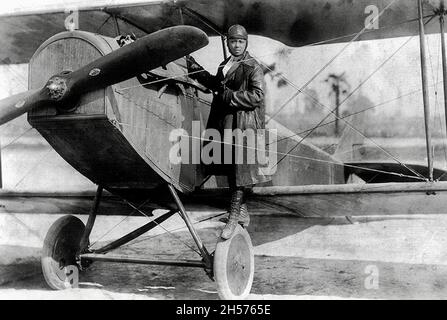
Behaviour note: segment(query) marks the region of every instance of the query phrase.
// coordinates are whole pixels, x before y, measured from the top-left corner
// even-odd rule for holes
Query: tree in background
[[[350,86],[345,76],[345,72],[338,75],[333,73],[329,74],[328,78],[323,81],[327,83],[331,86],[331,91],[328,96],[335,95],[335,134],[337,137],[340,133],[340,126],[339,122],[340,116],[340,99],[342,95],[346,95],[350,89]]]
[[[263,71],[264,75],[264,76],[269,75],[271,81],[276,81],[277,88],[281,88],[286,86],[287,84],[286,80],[284,79],[283,74],[282,72],[277,72],[276,69],[276,63],[275,63],[268,65],[265,63],[261,63],[261,67]]]

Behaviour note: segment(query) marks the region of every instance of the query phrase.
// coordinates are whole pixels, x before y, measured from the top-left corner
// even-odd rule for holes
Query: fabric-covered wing
[[[378,30],[371,30],[362,36],[359,40],[378,39],[418,34],[418,25],[416,21],[418,14],[416,0],[178,0],[174,6],[170,1],[161,6],[114,8],[113,12],[136,22],[150,30],[181,22],[178,7],[183,7],[183,19],[186,24],[192,24],[202,28],[207,32],[214,34],[208,26],[194,17],[194,13],[206,19],[213,26],[221,32],[225,32],[229,26],[236,23],[244,25],[251,34],[261,35],[278,40],[287,45],[295,47],[335,39],[331,42],[343,42],[348,41],[376,16],[389,6],[377,20]],[[434,0],[424,4],[424,15],[432,15]],[[438,32],[438,26],[434,26],[427,32]],[[414,23],[405,23],[412,20]]]
[[[0,64],[7,64],[26,63],[41,44],[53,35],[66,30],[65,25],[65,20],[69,14],[62,12],[57,13],[50,13],[14,16],[4,17],[0,17]],[[113,37],[117,36],[115,23],[106,12],[100,11],[85,11],[79,13],[79,25],[82,30]],[[133,32],[140,36],[146,35],[136,28],[122,21],[118,21],[119,28],[122,33],[129,33]]]
[[[250,34],[262,35],[282,42],[287,45],[295,47],[321,42],[330,43],[349,41],[382,11],[389,6],[377,20],[376,29],[368,30],[358,40],[379,39],[413,35],[418,33],[416,0],[175,0],[169,0],[162,3],[151,3],[140,5],[127,5],[101,8],[87,8],[79,13],[79,25],[82,30],[101,33],[110,36],[116,36],[117,32],[113,19],[107,20],[110,14],[120,18],[119,26],[120,32],[150,33],[166,27],[182,24],[192,25],[200,28],[211,35],[225,32],[230,25],[237,23],[245,25]],[[39,45],[50,36],[64,30],[65,13],[47,13],[6,17],[0,17],[0,63],[14,63],[27,62]],[[444,1],[430,0],[424,7],[424,16],[433,15],[433,6],[438,6]],[[439,32],[438,23],[432,23],[427,26],[427,33]]]

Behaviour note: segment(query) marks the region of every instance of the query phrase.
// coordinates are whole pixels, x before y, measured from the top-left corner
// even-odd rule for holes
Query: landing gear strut
[[[74,266],[81,269],[95,261],[177,266],[203,268],[210,278],[216,281],[219,297],[223,299],[242,299],[247,297],[250,292],[253,280],[254,270],[254,257],[252,244],[248,232],[239,225],[230,240],[219,239],[214,253],[210,254],[200,238],[173,185],[169,184],[168,189],[177,206],[177,210],[172,210],[154,219],[145,225],[115,241],[101,248],[92,250],[88,249],[90,235],[94,224],[102,194],[102,187],[99,186],[91,209],[86,228],[80,219],[73,216],[65,216],[57,220],[48,231],[45,241],[42,256],[42,268],[46,282],[52,289],[64,289],[72,285],[67,280],[67,268]],[[184,221],[198,249],[202,260],[167,260],[140,258],[105,254],[133,240],[159,225],[177,212]]]

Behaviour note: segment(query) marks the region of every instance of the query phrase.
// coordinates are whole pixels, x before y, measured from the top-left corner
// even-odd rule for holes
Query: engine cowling
[[[176,143],[169,140],[172,131],[181,128],[190,133],[196,104],[195,88],[181,81],[172,82],[154,81],[145,74],[106,88],[94,91],[84,95],[67,105],[49,105],[29,112],[28,120],[66,161],[96,184],[100,184],[111,190],[153,189],[166,182],[173,183],[180,191],[187,192],[193,190],[198,173],[197,165],[172,163],[169,158],[171,147]],[[29,89],[42,87],[52,75],[75,70],[102,56],[119,48],[115,39],[81,31],[61,32],[45,41],[34,54],[29,64]],[[163,76],[186,74],[187,70],[178,63],[170,63],[163,68]]]

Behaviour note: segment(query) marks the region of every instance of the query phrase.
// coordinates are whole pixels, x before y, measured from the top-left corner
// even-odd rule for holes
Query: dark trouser
[[[243,186],[237,186],[236,181],[235,170],[231,170],[231,171],[227,176],[230,193],[231,194],[232,194],[237,191],[242,191],[243,194],[242,203],[245,203],[246,201],[247,195],[249,194],[253,187],[253,185]]]

